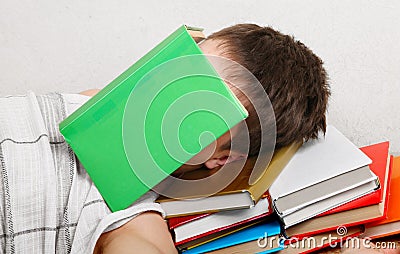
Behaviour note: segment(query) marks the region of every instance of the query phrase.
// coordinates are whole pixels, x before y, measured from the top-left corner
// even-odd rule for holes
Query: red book
[[[195,220],[205,217],[213,213],[205,213],[203,214],[199,214],[184,216],[179,217],[175,217],[169,218],[167,222],[168,222],[169,229],[173,229]]]
[[[378,176],[380,183],[384,183],[385,177],[386,167],[389,150],[389,141],[384,142],[360,148],[373,162],[369,165],[371,171]],[[322,216],[349,210],[356,208],[377,204],[381,202],[383,197],[382,188],[378,189],[378,190],[359,198],[352,201],[339,206],[321,214],[318,216]]]
[[[321,233],[331,230],[335,230],[339,226],[344,226],[349,227],[367,223],[379,220],[386,218],[387,212],[388,196],[388,190],[390,183],[392,166],[391,162],[391,158],[388,154],[386,166],[378,171],[385,171],[385,176],[383,181],[381,181],[382,197],[382,201],[377,204],[359,207],[352,209],[313,218],[286,229],[284,233],[288,238],[293,237],[299,239]]]
[[[213,238],[216,236],[220,236],[238,228],[265,217],[272,213],[272,209],[268,198],[263,198],[254,206],[255,207],[235,210],[218,212],[202,216],[199,218],[186,218],[188,221],[180,222],[176,225],[173,225],[172,231],[175,238],[175,245],[181,245],[186,243],[187,246],[193,245],[195,242],[202,241],[202,238],[206,239]]]

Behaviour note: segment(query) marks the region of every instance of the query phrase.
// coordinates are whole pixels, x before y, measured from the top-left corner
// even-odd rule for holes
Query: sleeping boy
[[[58,172],[46,180],[51,183],[38,186],[42,194],[62,193],[51,198],[55,203],[53,225],[46,224],[48,202],[33,205],[38,207],[29,210],[30,219],[44,223],[25,230],[16,230],[17,224],[29,216],[21,212],[28,205],[27,192],[20,192],[15,199],[10,187],[21,183],[21,177],[10,177],[11,156],[4,152],[9,148],[2,148],[10,139],[0,139],[0,161],[2,166],[3,184],[0,189],[0,195],[3,199],[1,214],[2,218],[1,247],[3,252],[7,252],[117,253],[176,253],[172,238],[168,230],[161,207],[155,201],[157,194],[150,191],[125,210],[111,213],[85,171],[62,140],[51,138],[60,136],[56,131],[57,124],[65,115],[55,109],[45,114],[44,109],[58,98],[69,106],[83,102],[98,92],[95,88],[76,95],[55,94],[38,97],[39,105],[48,134],[38,136],[38,140],[45,138],[50,145],[49,153],[56,165],[61,157],[69,162],[68,177]],[[253,24],[238,24],[221,30],[211,35],[199,44],[204,54],[223,57],[236,62],[251,72],[266,92],[273,107],[276,126],[276,149],[292,144],[317,137],[320,131],[325,132],[326,124],[326,111],[330,92],[326,73],[321,59],[302,43],[269,27],[263,27]],[[249,112],[249,117],[245,120],[248,130],[250,145],[246,152],[231,148],[230,142],[242,133],[225,133],[214,142],[209,150],[201,152],[194,157],[194,163],[183,165],[175,172],[184,172],[203,167],[214,169],[231,162],[244,159],[248,156],[255,156],[260,152],[261,142],[261,127],[264,122],[271,121],[256,114],[253,103],[264,98],[256,92],[252,92],[252,83],[244,82],[243,86],[249,88],[245,95],[233,86],[228,85]],[[19,132],[17,129],[3,130],[0,124],[0,133]],[[9,104],[10,97],[0,99],[0,103]],[[75,197],[79,197],[74,206],[70,204]],[[233,76],[237,75],[227,68],[228,75]],[[62,188],[50,182],[64,183]],[[0,123],[10,119],[3,119],[0,114]],[[22,144],[17,141],[11,144],[17,146]]]

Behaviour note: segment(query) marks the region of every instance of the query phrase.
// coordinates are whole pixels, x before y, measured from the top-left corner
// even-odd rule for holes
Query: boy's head
[[[263,27],[253,24],[238,24],[221,30],[212,34],[199,45],[205,54],[221,56],[233,60],[247,69],[258,79],[270,100],[275,114],[276,128],[276,142],[275,149],[297,142],[317,137],[319,131],[326,131],[326,119],[325,115],[330,92],[326,73],[321,59],[317,56],[301,42],[297,41],[291,36],[285,35],[268,27]],[[249,117],[245,120],[249,130],[250,144],[248,155],[253,156],[258,154],[261,144],[261,138],[260,121],[270,121],[271,116],[261,117],[256,113],[251,102],[263,99],[257,92],[252,92],[252,83],[240,78],[236,82],[243,82],[241,89],[244,93],[230,86],[239,99],[249,112]],[[194,158],[190,164],[194,164],[198,161],[202,161],[209,168],[214,168],[222,165],[231,160],[235,160],[245,156],[241,151],[230,151],[229,147],[230,135],[226,133],[207,149]],[[239,75],[233,70],[225,69],[229,78],[235,78]]]

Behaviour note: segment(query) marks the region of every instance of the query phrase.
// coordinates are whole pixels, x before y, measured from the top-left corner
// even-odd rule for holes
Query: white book
[[[297,211],[281,218],[284,224],[285,229],[299,223],[304,221],[324,212],[353,200],[376,190],[379,186],[379,181],[375,179],[375,180],[369,182],[356,187],[354,189],[348,190],[343,192],[327,198],[315,203],[308,205]]]
[[[319,139],[307,142],[299,149],[269,189],[274,208],[279,216],[287,227],[291,226],[353,199],[377,189],[379,185],[377,178],[369,169],[368,165],[373,161],[366,155],[333,126],[328,126],[326,136],[320,136]]]
[[[175,241],[179,243],[185,240],[208,232],[227,227],[238,224],[237,223],[246,221],[250,219],[261,215],[270,212],[268,198],[262,198],[253,208],[247,208],[243,209],[222,211],[188,222],[173,229],[175,236]]]
[[[307,207],[316,203],[344,192],[350,191],[366,183],[375,182],[375,188],[373,189],[379,188],[379,181],[377,176],[372,172],[368,166],[365,166],[337,176],[327,180],[290,194],[278,199],[274,200],[275,210],[283,217],[295,212],[305,207]]]
[[[272,200],[277,199],[331,178],[358,168],[368,165],[373,161],[366,155],[341,133],[334,127],[330,125],[327,129],[325,137],[321,135],[318,139],[306,142],[302,145],[271,186],[269,190]]]

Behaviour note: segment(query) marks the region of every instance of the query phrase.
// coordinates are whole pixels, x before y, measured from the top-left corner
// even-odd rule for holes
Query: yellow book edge
[[[252,157],[247,160],[242,171],[239,174],[228,186],[221,191],[213,195],[225,195],[234,194],[240,192],[247,192],[255,204],[264,194],[269,188],[277,177],[297,151],[303,143],[297,142],[275,151],[273,156],[269,164],[257,181],[252,185],[249,184],[249,178],[252,171],[252,165],[254,165],[256,158]],[[199,169],[184,175],[183,179],[188,180],[202,179],[210,175],[210,169]],[[157,200],[157,202],[169,202],[177,199],[160,196]],[[191,196],[189,197],[181,197],[187,199],[198,198],[203,196]],[[235,162],[231,163],[235,165]]]

